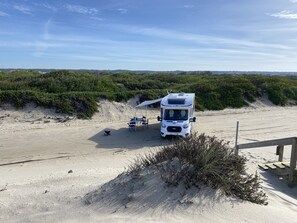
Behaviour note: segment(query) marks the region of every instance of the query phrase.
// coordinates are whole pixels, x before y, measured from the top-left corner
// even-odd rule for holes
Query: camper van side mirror
[[[196,122],[196,117],[192,117],[194,118],[190,118],[190,122]]]
[[[161,117],[159,115],[157,118],[158,121],[162,121]]]

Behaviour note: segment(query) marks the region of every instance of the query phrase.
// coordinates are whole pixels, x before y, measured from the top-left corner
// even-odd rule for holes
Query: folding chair
[[[134,130],[135,132],[136,130],[136,123],[135,119],[131,119],[127,124],[128,124],[129,130],[130,131]]]

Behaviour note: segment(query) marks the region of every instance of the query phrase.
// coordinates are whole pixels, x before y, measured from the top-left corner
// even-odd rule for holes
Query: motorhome
[[[161,100],[161,116],[158,116],[158,119],[161,123],[161,136],[164,138],[170,135],[186,137],[190,135],[193,126],[191,125],[196,121],[196,117],[194,117],[195,105],[195,93],[170,93]]]

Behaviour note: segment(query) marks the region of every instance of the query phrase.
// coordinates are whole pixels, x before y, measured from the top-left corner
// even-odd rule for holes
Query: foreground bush
[[[258,175],[250,175],[245,172],[245,168],[246,158],[239,156],[235,156],[229,146],[221,140],[214,137],[210,137],[203,134],[199,136],[195,135],[189,138],[178,140],[174,144],[165,146],[160,151],[155,154],[151,154],[138,158],[135,163],[129,168],[128,172],[138,172],[148,166],[155,165],[160,172],[162,178],[168,185],[175,186],[183,184],[188,188],[194,186],[198,186],[202,183],[215,189],[220,189],[225,195],[234,195],[242,199],[259,204],[267,204],[267,196],[261,189],[260,183]]]

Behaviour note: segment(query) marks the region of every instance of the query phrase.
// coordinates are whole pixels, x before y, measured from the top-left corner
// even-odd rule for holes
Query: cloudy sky
[[[54,68],[77,69],[119,69],[142,70],[209,70],[272,71],[297,71],[297,0],[138,0],[41,0],[0,0],[0,68]]]

